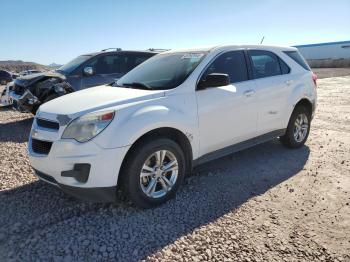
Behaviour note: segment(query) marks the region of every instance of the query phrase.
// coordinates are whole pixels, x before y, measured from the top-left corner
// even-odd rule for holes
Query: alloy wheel
[[[303,141],[307,135],[309,126],[309,122],[307,117],[306,114],[302,113],[300,114],[299,114],[295,121],[293,133],[295,141],[299,143]]]
[[[140,185],[142,190],[148,197],[153,198],[159,198],[165,196],[172,188],[175,184],[177,180],[178,176],[178,170],[179,166],[178,161],[175,156],[171,151],[167,150],[160,150],[152,154],[147,158],[142,167],[140,174]]]

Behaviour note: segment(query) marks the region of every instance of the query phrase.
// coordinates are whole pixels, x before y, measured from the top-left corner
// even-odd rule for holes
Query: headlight
[[[96,136],[104,130],[110,123],[113,120],[115,112],[113,111],[103,111],[105,112],[90,113],[80,117],[72,121],[66,128],[62,136],[63,139],[74,139],[79,142],[85,142],[90,140]]]

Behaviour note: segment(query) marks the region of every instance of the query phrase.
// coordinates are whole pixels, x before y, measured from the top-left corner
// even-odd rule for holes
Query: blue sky
[[[210,1],[206,0],[140,1],[86,0],[63,1],[53,0],[5,0],[0,3],[1,14],[0,19],[0,60],[18,59],[46,64],[54,62],[59,63],[64,63],[80,54],[99,50],[109,47],[121,47],[125,49],[145,49],[150,47],[163,48],[176,48],[214,45],[232,43],[245,43],[254,44],[259,43],[261,38],[265,36],[264,44],[289,45],[350,40],[350,0],[298,0],[292,1],[264,0],[247,0],[243,1],[223,0]]]

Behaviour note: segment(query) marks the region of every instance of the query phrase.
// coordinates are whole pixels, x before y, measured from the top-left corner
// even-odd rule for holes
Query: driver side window
[[[215,73],[227,74],[230,79],[230,83],[235,83],[244,81],[248,80],[248,74],[246,62],[245,57],[243,51],[232,51],[223,54],[218,57],[212,62],[203,75],[203,78],[210,74]]]

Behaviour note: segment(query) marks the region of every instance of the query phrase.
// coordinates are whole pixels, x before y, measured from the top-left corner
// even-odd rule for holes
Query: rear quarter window
[[[280,58],[279,59],[280,66],[281,68],[282,74],[286,74],[290,73],[290,69],[288,65]]]
[[[302,67],[306,70],[311,71],[310,67],[309,66],[305,60],[300,54],[298,51],[284,51],[284,53],[294,60],[296,62]]]

